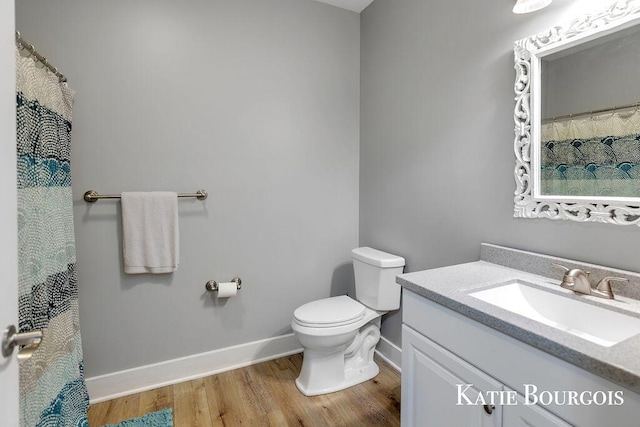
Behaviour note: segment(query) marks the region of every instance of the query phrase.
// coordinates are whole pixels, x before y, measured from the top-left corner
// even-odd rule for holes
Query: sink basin
[[[609,347],[640,333],[640,319],[602,307],[579,301],[517,281],[514,281],[489,289],[469,293],[469,295],[501,308],[563,331],[567,332],[605,347]]]

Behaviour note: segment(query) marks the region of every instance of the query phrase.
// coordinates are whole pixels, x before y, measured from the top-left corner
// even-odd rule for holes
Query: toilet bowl
[[[395,282],[395,275],[402,273],[405,259],[370,248],[356,248],[352,252],[356,282],[356,295],[362,294],[363,298],[358,301],[345,295],[317,300],[303,305],[295,310],[291,326],[304,349],[303,362],[300,374],[295,382],[298,389],[306,396],[311,396],[338,391],[366,381],[376,376],[380,370],[373,359],[375,347],[380,338],[380,317],[390,309],[399,309],[400,287]]]

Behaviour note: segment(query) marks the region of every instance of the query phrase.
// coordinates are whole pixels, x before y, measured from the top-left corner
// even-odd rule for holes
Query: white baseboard
[[[399,372],[401,372],[402,350],[397,346],[385,338],[381,336],[380,340],[377,346],[375,351],[377,355]]]
[[[293,333],[285,335],[180,358],[103,375],[87,378],[86,382],[90,398],[90,403],[96,403],[165,386],[195,379],[301,352],[303,349]]]

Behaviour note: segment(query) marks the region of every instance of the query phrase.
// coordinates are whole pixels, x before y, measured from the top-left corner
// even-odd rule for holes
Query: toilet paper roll
[[[232,297],[237,295],[237,284],[234,282],[226,282],[222,283],[218,283],[218,287],[217,296],[219,298],[227,298]]]

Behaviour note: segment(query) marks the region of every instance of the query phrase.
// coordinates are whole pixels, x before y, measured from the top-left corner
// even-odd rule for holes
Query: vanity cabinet
[[[622,427],[639,425],[640,407],[640,396],[636,393],[559,359],[404,288],[403,292],[402,377],[402,398],[401,421],[403,427],[456,426],[572,426],[590,427],[611,426]],[[527,385],[535,385],[538,391],[564,391],[568,390],[610,393],[623,393],[624,403],[620,405],[570,405],[553,403],[541,405],[526,404],[524,396],[527,392]],[[457,405],[459,398],[458,385],[473,384],[464,393],[474,405]],[[485,401],[490,404],[490,393],[503,392],[503,405],[498,397],[494,397],[495,408],[483,405],[482,399],[478,401],[478,394],[482,393]],[[511,401],[507,400],[506,393],[511,393]]]

